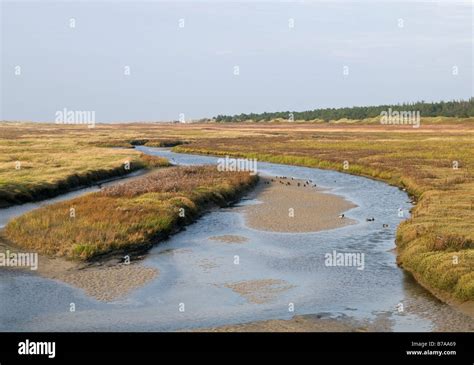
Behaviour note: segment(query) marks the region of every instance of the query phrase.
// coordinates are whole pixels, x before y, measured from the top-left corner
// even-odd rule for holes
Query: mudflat
[[[38,270],[32,271],[28,268],[19,267],[15,268],[0,268],[0,270],[20,270],[30,273],[34,273],[49,279],[60,281],[80,289],[90,296],[101,301],[111,301],[119,299],[125,296],[135,289],[141,287],[155,278],[159,275],[159,271],[153,268],[147,267],[136,261],[129,264],[123,263],[117,258],[110,258],[106,260],[89,263],[68,260],[58,257],[51,257],[44,255],[38,255]],[[18,248],[11,245],[0,237],[0,252],[4,252],[8,250],[12,252],[18,251]]]
[[[353,220],[345,217],[341,219],[340,215],[357,206],[337,195],[326,192],[322,189],[317,187],[314,182],[286,178],[262,178],[252,196],[261,203],[242,207],[246,220],[247,226],[260,230],[280,232],[312,232],[337,228],[357,223]]]

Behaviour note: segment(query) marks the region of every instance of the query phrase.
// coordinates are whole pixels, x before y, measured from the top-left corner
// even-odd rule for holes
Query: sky
[[[318,108],[372,105],[404,102],[467,99],[473,95],[473,6],[471,1],[408,2],[404,1],[193,1],[1,1],[1,71],[0,120],[54,121],[58,111],[93,111],[97,122],[162,121],[205,118],[223,114],[294,110],[300,111]]]

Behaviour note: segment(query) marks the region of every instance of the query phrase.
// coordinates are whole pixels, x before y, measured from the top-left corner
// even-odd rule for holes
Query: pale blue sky
[[[467,98],[473,95],[473,65],[472,4],[468,2],[375,2],[371,1],[305,2],[247,1],[243,2],[218,1],[184,2],[144,1],[111,1],[2,2],[2,120],[54,121],[56,111],[65,109],[95,111],[97,122],[174,120],[183,112],[187,119],[239,113],[292,110],[416,101]],[[69,28],[69,18],[76,19],[76,29]],[[124,76],[124,66],[130,66],[131,74]],[[15,66],[21,66],[21,75],[15,75]],[[343,66],[348,66],[349,75],[343,76]],[[179,28],[179,19],[185,18],[184,28]],[[239,66],[240,74],[234,76],[234,66]],[[455,77],[452,72],[455,65],[460,73]],[[294,19],[294,29],[288,26],[290,18]],[[399,27],[399,19],[403,19],[403,27]]]

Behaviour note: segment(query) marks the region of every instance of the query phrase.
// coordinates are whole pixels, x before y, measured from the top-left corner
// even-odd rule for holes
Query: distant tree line
[[[228,115],[219,115],[214,118],[217,122],[240,122],[248,120],[261,121],[268,121],[279,118],[289,120],[311,120],[318,119],[326,121],[333,120],[337,120],[345,118],[350,119],[359,119],[370,118],[380,116],[381,112],[389,109],[401,111],[419,111],[422,117],[435,117],[439,116],[452,117],[474,117],[474,96],[468,100],[432,102],[430,103],[422,101],[421,102],[387,105],[352,107],[316,109],[302,112],[290,111],[241,114],[232,116]]]

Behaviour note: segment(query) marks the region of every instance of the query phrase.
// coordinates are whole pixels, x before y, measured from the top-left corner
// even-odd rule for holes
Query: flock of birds
[[[276,176],[275,179],[271,177],[270,181],[266,181],[263,183],[268,185],[274,182],[277,182],[283,185],[290,186],[292,186],[292,181],[295,181],[296,185],[294,186],[301,187],[317,187],[317,184],[313,183],[313,181],[311,180],[307,180],[302,182],[298,181],[296,181],[293,177],[289,178],[285,176]],[[376,218],[372,217],[366,218],[367,223],[368,222],[374,222]],[[343,219],[345,218],[344,212],[338,216],[338,218]],[[383,228],[389,228],[388,224],[383,223]]]
[[[290,182],[294,180],[293,176],[292,178],[291,176],[291,180],[287,177],[283,176],[277,176],[274,178],[278,179],[279,184],[291,186],[293,184]],[[296,181],[296,186],[301,187],[317,187],[317,185],[312,183],[312,180],[308,180],[303,182]],[[266,181],[263,183],[267,184],[270,184],[271,182],[275,182],[276,180],[272,178],[271,181]],[[284,181],[281,180],[286,180]]]

